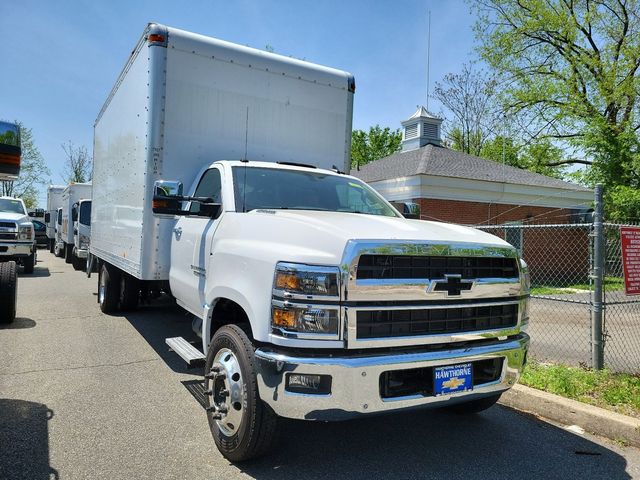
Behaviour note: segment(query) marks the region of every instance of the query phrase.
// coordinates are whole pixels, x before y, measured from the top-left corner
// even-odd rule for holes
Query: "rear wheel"
[[[68,244],[64,243],[64,253],[65,263],[70,264],[72,263],[73,259],[73,245]]]
[[[227,325],[220,328],[214,336],[207,356],[205,368],[205,385],[209,407],[207,411],[209,425],[218,450],[230,461],[239,462],[248,460],[264,454],[274,444],[277,431],[277,416],[259,397],[254,358],[254,347],[245,332],[236,325]]]
[[[75,271],[81,271],[85,269],[86,265],[86,259],[80,258],[76,256],[73,256],[72,261],[72,265]]]
[[[108,264],[103,263],[100,268],[99,272],[98,287],[98,302],[102,312],[108,314],[117,312],[119,303],[120,281],[120,272],[114,267]]]
[[[126,273],[121,274],[119,302],[119,310],[126,311],[135,310],[138,305],[140,293],[140,283],[138,279]]]
[[[16,316],[17,292],[17,272],[16,263],[12,261],[0,263],[0,323],[10,323],[14,321]]]
[[[473,414],[481,412],[493,406],[501,397],[501,393],[498,394],[467,402],[454,405],[447,407],[450,411],[460,414]]]
[[[33,253],[31,255],[25,258],[24,259],[23,268],[24,266],[24,273],[27,274],[32,274],[34,270],[34,268],[36,261],[36,255],[37,254]]]

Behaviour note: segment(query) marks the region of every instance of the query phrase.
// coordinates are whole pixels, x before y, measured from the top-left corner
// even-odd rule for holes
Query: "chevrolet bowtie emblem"
[[[473,280],[463,279],[462,280],[461,275],[445,275],[445,279],[431,280],[429,291],[436,292],[446,292],[448,296],[459,296],[462,291],[468,291],[472,289],[474,282]]]
[[[442,386],[451,390],[455,389],[461,385],[462,385],[466,382],[458,377],[454,377],[442,383]]]

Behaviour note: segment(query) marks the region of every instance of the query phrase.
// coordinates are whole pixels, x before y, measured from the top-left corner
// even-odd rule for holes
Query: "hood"
[[[469,243],[512,248],[507,242],[495,236],[479,230],[454,224],[352,213],[311,211],[279,210],[255,210],[247,213],[226,212],[221,227],[226,232],[222,237],[239,239],[245,249],[256,252],[261,251],[268,256],[268,252],[279,251],[279,260],[286,260],[285,256],[289,256],[292,261],[325,264],[340,264],[348,240],[381,240],[438,242],[455,244]],[[235,243],[239,247],[238,239]]]
[[[22,223],[31,222],[30,218],[26,215],[18,213],[6,212],[0,212],[0,221],[12,221],[18,223]]]

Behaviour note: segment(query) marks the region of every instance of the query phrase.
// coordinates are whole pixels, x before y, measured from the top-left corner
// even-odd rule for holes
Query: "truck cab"
[[[32,273],[36,262],[37,254],[34,226],[21,199],[9,197],[0,197],[0,262],[13,261],[23,266],[25,273]]]
[[[494,404],[503,392],[515,384],[526,362],[529,289],[528,269],[513,247],[501,239],[478,230],[456,225],[406,219],[373,189],[355,177],[309,166],[248,161],[219,161],[207,167],[184,197],[179,181],[157,181],[154,215],[175,217],[171,240],[170,290],[179,305],[194,315],[193,329],[202,339],[199,356],[181,339],[167,339],[168,344],[189,363],[200,358],[205,362],[205,383],[211,397],[209,410],[212,429],[220,449],[232,460],[257,454],[254,446],[225,450],[225,440],[238,437],[238,429],[257,411],[266,416],[328,421],[418,407],[448,407],[466,412],[480,411]],[[117,293],[103,282],[99,302]],[[248,394],[263,406],[240,401]],[[254,357],[245,358],[244,348],[250,348]]]
[[[91,229],[91,200],[85,199],[75,203],[72,207],[73,233],[74,234],[73,251],[73,267],[77,270],[83,270],[86,264],[89,248]]]

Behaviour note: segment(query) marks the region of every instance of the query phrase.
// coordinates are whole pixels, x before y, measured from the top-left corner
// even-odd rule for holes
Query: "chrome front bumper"
[[[311,358],[289,355],[260,347],[255,353],[257,364],[259,392],[262,399],[280,416],[289,418],[326,421],[347,419],[355,416],[421,407],[439,407],[483,397],[507,390],[517,382],[525,362],[529,343],[529,335],[522,333],[515,338],[486,345],[450,350],[388,354],[379,355]],[[502,371],[498,380],[486,384],[476,385],[472,391],[455,393],[445,396],[430,396],[414,395],[383,400],[380,394],[380,374],[390,371],[457,364],[500,357],[504,358]],[[328,375],[332,376],[331,393],[324,395],[291,393],[285,390],[285,375],[290,372]]]
[[[33,253],[34,245],[33,243],[8,243],[0,242],[0,257],[25,257],[29,256]]]
[[[74,248],[74,255],[79,258],[84,259],[86,259],[88,256],[88,252],[89,252],[88,248],[83,249],[75,247]]]

